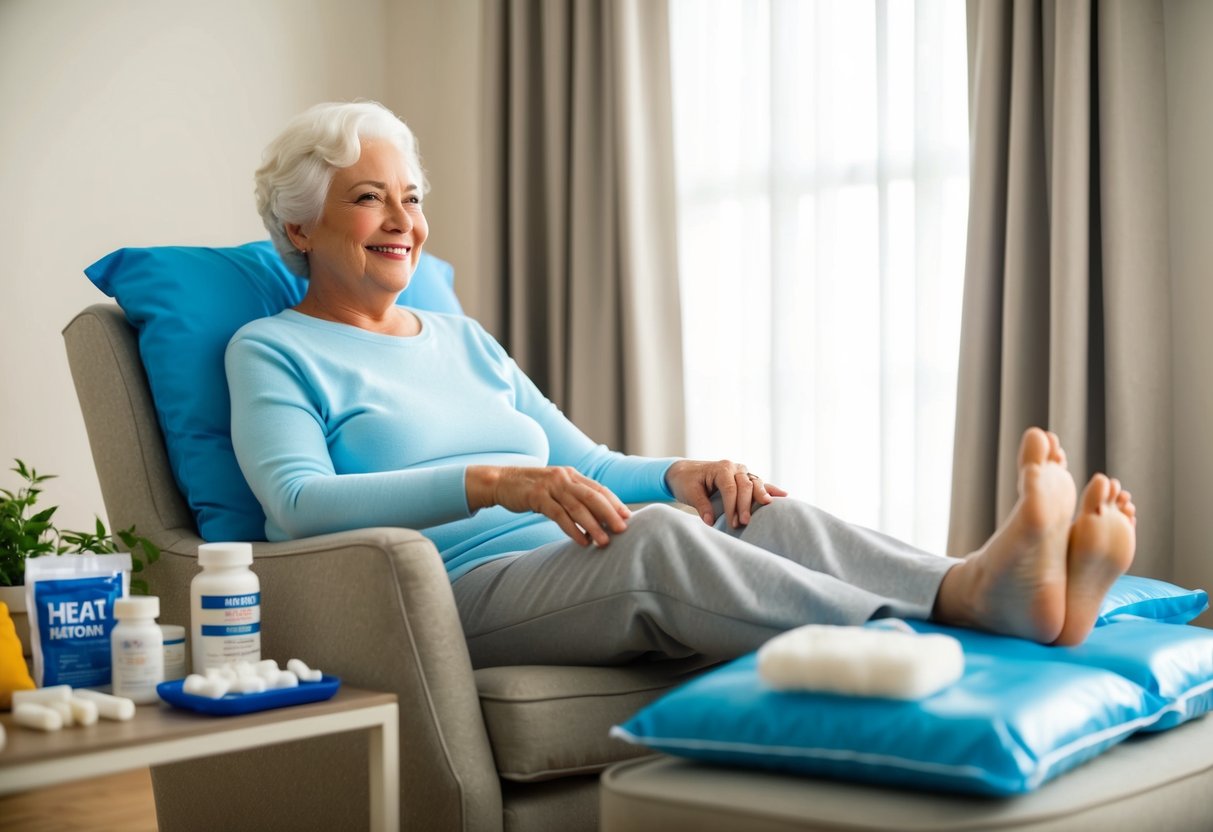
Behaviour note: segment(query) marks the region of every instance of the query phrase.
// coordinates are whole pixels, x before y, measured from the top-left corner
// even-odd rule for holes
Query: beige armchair
[[[607,737],[608,729],[699,668],[695,662],[640,664],[619,668],[518,666],[473,670],[446,574],[434,546],[418,532],[399,528],[374,528],[289,542],[256,544],[254,566],[262,584],[263,656],[281,661],[297,656],[354,686],[394,692],[400,705],[400,792],[402,828],[414,830],[595,830],[598,816],[598,773],[610,763],[638,755],[637,749]],[[84,309],[63,333],[111,528],[135,527],[163,549],[163,559],[144,574],[161,600],[161,623],[189,624],[189,583],[198,570],[195,560],[201,538],[173,479],[133,331],[117,305],[97,304]],[[152,773],[159,826],[166,832],[194,829],[355,829],[367,827],[366,739],[360,734],[346,734],[223,757],[158,767]]]

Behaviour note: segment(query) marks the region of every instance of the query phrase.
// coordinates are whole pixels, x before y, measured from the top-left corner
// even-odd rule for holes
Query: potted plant
[[[0,599],[8,606],[25,652],[29,656],[29,642],[24,583],[25,565],[29,558],[67,554],[105,554],[122,550],[131,552],[132,565],[131,594],[148,594],[147,582],[135,576],[160,557],[160,550],[151,541],[137,535],[134,527],[110,534],[99,517],[92,532],[57,529],[51,520],[58,506],[43,508],[37,506],[42,484],[55,476],[41,474],[18,458],[13,469],[25,483],[15,491],[0,488]]]

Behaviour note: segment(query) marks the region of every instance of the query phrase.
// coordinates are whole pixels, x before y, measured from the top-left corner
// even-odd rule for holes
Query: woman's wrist
[[[677,459],[667,467],[663,477],[663,481],[666,489],[672,496],[677,497],[672,477],[689,461],[685,459]]]
[[[501,475],[501,470],[500,466],[475,465],[468,466],[465,472],[465,485],[469,509],[473,512],[496,504],[495,491]]]

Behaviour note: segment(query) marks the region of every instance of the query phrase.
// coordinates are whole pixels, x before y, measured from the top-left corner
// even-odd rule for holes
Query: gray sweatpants
[[[610,665],[631,661],[641,656],[679,658],[695,655],[724,660],[750,652],[778,633],[808,623],[856,625],[880,617],[929,618],[943,576],[958,560],[924,553],[887,536],[842,521],[804,502],[784,497],[753,511],[750,524],[737,530],[728,527],[716,502],[718,522],[710,528],[697,516],[666,505],[651,505],[634,512],[627,531],[613,536],[608,547],[582,549],[569,539],[491,561],[460,577],[452,586],[474,665],[551,664]]]

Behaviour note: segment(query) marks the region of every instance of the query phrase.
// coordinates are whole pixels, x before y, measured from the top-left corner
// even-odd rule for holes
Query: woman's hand
[[[631,511],[608,489],[571,468],[558,466],[540,467],[469,466],[466,473],[466,486],[469,506],[473,511],[492,505],[499,505],[515,512],[533,511],[553,519],[569,537],[583,547],[593,542],[598,547],[605,547],[610,541],[609,533],[620,533],[626,530]]]
[[[718,490],[721,495],[724,514],[733,528],[749,524],[751,503],[768,504],[775,497],[788,496],[786,491],[748,472],[744,465],[726,460],[713,462],[690,460],[681,460],[671,465],[666,474],[666,481],[676,500],[693,507],[707,524],[712,525],[715,521],[711,498]]]

